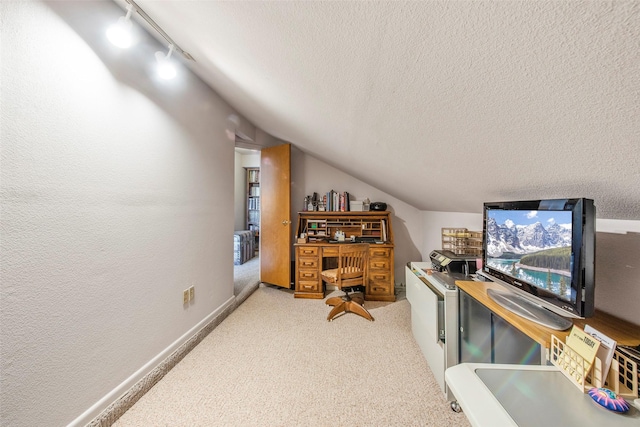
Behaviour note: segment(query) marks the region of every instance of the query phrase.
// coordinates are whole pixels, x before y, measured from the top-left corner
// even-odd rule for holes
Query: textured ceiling
[[[191,67],[254,125],[422,210],[468,212],[480,212],[484,201],[564,197],[589,197],[595,199],[599,218],[640,220],[640,1],[542,1],[308,2],[166,1],[138,0],[138,4],[197,62]]]

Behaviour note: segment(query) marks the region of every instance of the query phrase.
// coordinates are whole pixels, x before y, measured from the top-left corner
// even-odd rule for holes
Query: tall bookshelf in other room
[[[246,168],[247,174],[246,173],[247,191],[247,207],[246,230],[255,230],[256,242],[258,244],[260,227],[260,168]]]

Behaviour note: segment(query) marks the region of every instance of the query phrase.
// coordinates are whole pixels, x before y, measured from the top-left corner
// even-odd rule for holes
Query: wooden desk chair
[[[371,321],[375,320],[368,311],[363,307],[364,297],[361,292],[350,295],[347,290],[356,287],[366,287],[368,271],[368,262],[369,244],[339,244],[338,268],[336,268],[322,271],[321,275],[323,280],[328,283],[334,284],[340,289],[345,291],[345,296],[335,297],[327,299],[326,304],[333,306],[327,318],[328,321],[332,321],[335,316],[343,312],[349,312],[357,314]]]

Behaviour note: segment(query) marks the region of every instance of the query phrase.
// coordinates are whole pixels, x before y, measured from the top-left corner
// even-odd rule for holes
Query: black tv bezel
[[[595,206],[593,200],[584,198],[574,198],[572,199],[548,199],[521,201],[497,202],[485,202],[483,210],[483,273],[521,294],[562,316],[583,318],[593,316],[595,308],[594,302],[595,290]],[[571,301],[561,298],[556,294],[545,290],[494,269],[487,265],[487,215],[489,210],[556,211],[572,211],[572,250],[573,262],[571,278],[571,287],[575,291],[576,301]]]

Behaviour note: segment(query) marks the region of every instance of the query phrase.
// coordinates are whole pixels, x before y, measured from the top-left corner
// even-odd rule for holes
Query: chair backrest
[[[339,255],[337,277],[337,285],[340,287],[347,287],[365,285],[367,277],[368,256],[369,250],[369,244],[364,243],[358,244],[341,244],[339,247]]]

